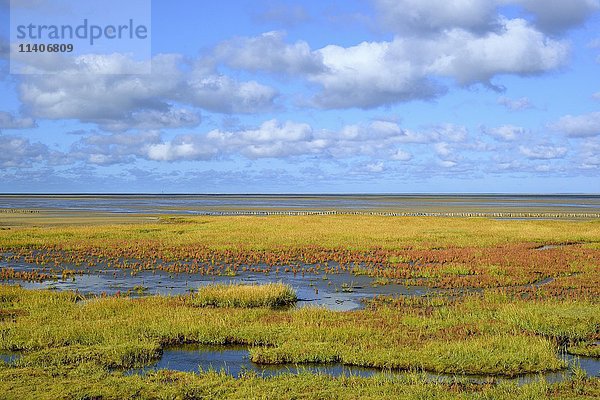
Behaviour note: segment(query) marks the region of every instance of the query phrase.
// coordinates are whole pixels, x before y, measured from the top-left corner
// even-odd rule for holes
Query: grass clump
[[[298,300],[295,291],[288,285],[281,283],[269,283],[261,285],[241,284],[215,284],[206,286],[199,289],[197,295],[193,298],[193,303],[202,307],[212,306],[215,307],[238,308],[248,308],[263,307],[278,308],[292,305]]]

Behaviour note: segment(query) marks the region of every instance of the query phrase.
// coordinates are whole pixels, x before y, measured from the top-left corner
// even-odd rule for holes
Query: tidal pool
[[[250,360],[248,348],[241,346],[223,346],[187,345],[165,349],[160,360],[152,365],[142,368],[128,370],[125,374],[143,374],[161,369],[188,372],[222,371],[237,378],[247,372],[253,372],[266,377],[286,373],[297,373],[306,372],[336,376],[356,376],[367,377],[380,373],[396,376],[407,373],[402,371],[385,370],[344,365],[339,363],[317,364],[291,364],[263,365],[254,363]],[[558,382],[566,379],[573,374],[570,368],[562,371],[534,374],[527,374],[509,378],[496,376],[424,373],[428,380],[442,382],[451,381],[457,378],[464,378],[476,383],[483,383],[492,380],[506,380],[523,384],[539,380],[540,376],[550,383]],[[600,358],[582,357],[566,354],[561,356],[571,365],[577,364],[590,376],[596,377],[600,376]]]
[[[296,292],[299,300],[297,306],[301,307],[310,305],[321,306],[334,310],[347,311],[363,307],[361,299],[373,297],[377,295],[401,295],[420,296],[440,291],[426,287],[406,286],[391,282],[379,284],[377,279],[364,275],[354,275],[348,271],[331,274],[294,273],[281,271],[265,273],[241,271],[234,276],[214,275],[203,275],[195,273],[170,273],[159,270],[143,270],[132,275],[132,270],[95,267],[85,267],[85,274],[72,276],[65,279],[46,280],[42,282],[32,282],[11,280],[7,283],[17,283],[26,288],[46,288],[78,291],[84,294],[105,294],[127,293],[133,296],[152,295],[176,295],[185,294],[212,283],[235,283],[258,284],[273,282],[281,282],[290,285]],[[21,261],[8,263],[4,261],[0,263],[0,268],[11,268],[19,272],[42,271],[39,266]],[[45,268],[46,273],[61,276],[62,268],[51,269]]]

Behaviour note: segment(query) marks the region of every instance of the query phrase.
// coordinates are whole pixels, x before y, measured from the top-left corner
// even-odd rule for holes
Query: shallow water
[[[20,354],[15,352],[12,352],[0,351],[0,361],[2,361],[10,364],[11,363],[15,362],[19,357],[20,359]]]
[[[94,267],[85,269],[88,273],[71,278],[36,282],[11,281],[7,283],[17,283],[26,288],[51,288],[59,290],[76,290],[84,294],[99,294],[104,293],[111,295],[118,292],[124,294],[129,292],[131,296],[152,295],[176,295],[185,294],[202,286],[214,283],[236,283],[259,284],[274,282],[280,282],[288,284],[295,290],[299,299],[297,306],[322,306],[333,310],[346,311],[362,308],[363,304],[361,299],[373,297],[377,295],[401,295],[420,296],[435,292],[438,290],[425,287],[408,286],[392,283],[377,286],[375,278],[364,275],[356,276],[346,271],[334,274],[305,274],[288,272],[270,273],[240,272],[235,276],[214,276],[182,273],[178,274],[170,273],[159,270],[144,270],[132,276],[130,270],[122,269],[106,269]],[[16,271],[40,271],[39,267],[23,262],[0,262],[0,268],[5,267],[12,268]],[[55,273],[60,276],[62,269],[55,269]]]
[[[262,365],[251,362],[247,348],[240,346],[221,346],[189,345],[165,349],[160,360],[148,367],[128,370],[126,374],[135,374],[164,369],[188,372],[195,372],[212,370],[223,371],[237,378],[245,372],[254,372],[264,376],[272,376],[284,373],[293,373],[306,372],[336,376],[356,376],[367,377],[380,373],[388,374],[394,376],[405,374],[407,372],[348,366],[339,363],[321,364],[298,364]],[[465,378],[478,383],[488,381],[492,379],[512,381],[523,384],[538,380],[542,376],[548,383],[558,382],[567,378],[573,373],[569,370],[537,374],[528,374],[510,378],[479,375],[460,375],[425,373],[428,380],[441,382],[459,378]],[[579,364],[588,376],[600,377],[600,358],[580,357],[566,354],[562,356],[567,362]]]
[[[511,211],[522,209],[534,212],[544,211],[549,209],[562,212],[598,212],[600,208],[600,196],[591,195],[420,195],[413,195],[0,195],[0,208],[16,209],[69,210],[122,213],[152,213],[171,214],[175,213],[208,214],[225,210],[245,211],[256,210],[303,211],[352,211],[381,210],[407,212],[428,212],[460,210],[471,212],[487,211],[485,212]]]
[[[160,360],[154,364],[143,368],[128,370],[127,374],[145,373],[156,370],[167,369],[188,372],[196,372],[213,370],[218,371],[223,371],[237,378],[245,372],[254,372],[263,376],[272,376],[284,373],[296,373],[305,372],[326,374],[334,376],[346,375],[369,376],[382,371],[374,369],[342,365],[338,363],[328,364],[308,364],[296,365],[292,364],[266,365],[257,364],[250,361],[247,348],[240,346],[223,346],[190,345],[174,348],[169,348],[165,350]]]

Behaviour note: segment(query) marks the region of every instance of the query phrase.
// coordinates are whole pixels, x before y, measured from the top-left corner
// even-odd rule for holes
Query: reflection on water
[[[269,365],[262,365],[251,362],[247,348],[239,346],[218,346],[190,345],[166,349],[158,362],[145,368],[128,370],[126,374],[143,373],[156,370],[167,369],[187,372],[214,371],[223,371],[238,378],[242,373],[253,372],[263,376],[272,376],[283,373],[295,373],[304,372],[328,374],[334,376],[347,375],[370,376],[381,371],[374,369],[342,365],[337,363],[333,364],[307,364],[297,365],[291,364]]]
[[[261,273],[240,271],[236,276],[213,276],[183,273],[177,274],[156,270],[144,270],[132,275],[130,270],[88,267],[85,274],[58,280],[49,280],[42,282],[23,282],[9,281],[9,283],[17,283],[26,288],[51,288],[59,290],[76,290],[84,294],[98,294],[105,293],[109,295],[120,293],[124,294],[129,292],[132,296],[147,295],[176,295],[185,294],[207,284],[216,283],[236,283],[259,284],[274,282],[280,282],[288,284],[295,290],[299,299],[298,306],[323,306],[333,310],[346,311],[362,308],[361,299],[373,297],[377,295],[404,295],[419,296],[435,292],[436,289],[390,283],[378,286],[375,279],[365,275],[356,276],[348,272],[342,272],[334,274],[307,274],[288,272],[279,272]],[[0,262],[0,268],[9,267],[17,271],[40,271],[39,267],[22,262],[11,262],[9,266],[4,262]],[[60,276],[61,270],[57,269],[56,274]]]
[[[165,349],[160,360],[146,367],[127,370],[124,374],[145,374],[149,372],[160,370],[173,370],[187,372],[223,371],[231,376],[239,377],[246,373],[255,373],[261,376],[266,377],[287,373],[303,373],[324,374],[332,376],[352,376],[369,377],[379,373],[393,377],[397,377],[407,374],[407,372],[344,365],[339,363],[318,364],[314,363],[265,365],[255,363],[250,360],[248,348],[243,346],[191,345],[183,345]],[[505,377],[478,375],[441,374],[422,372],[423,376],[430,382],[451,382],[457,379],[465,379],[474,383],[483,383],[500,380],[514,382],[520,385],[536,381],[542,378],[549,383],[555,383],[570,378],[573,374],[572,367],[578,365],[589,377],[600,377],[600,358],[584,357],[565,354],[561,356],[569,364],[569,368],[563,371],[521,375],[516,377]],[[9,364],[14,362],[21,356],[17,352],[0,352],[0,360]]]
[[[246,372],[254,372],[264,376],[273,376],[278,374],[306,372],[336,376],[358,376],[367,377],[380,373],[388,374],[395,377],[406,372],[385,370],[344,365],[339,363],[323,364],[294,364],[262,365],[251,362],[247,348],[240,346],[222,346],[189,345],[172,348],[166,348],[159,362],[144,368],[128,370],[126,374],[135,374],[164,369],[188,372],[196,372],[213,370],[218,371],[224,371],[232,376],[237,377]],[[439,382],[451,381],[456,378],[465,378],[478,383],[490,381],[491,379],[512,381],[523,384],[538,380],[542,376],[548,383],[558,382],[566,379],[572,375],[571,369],[562,371],[536,374],[528,374],[510,378],[476,375],[459,375],[424,373],[428,380]],[[585,371],[588,376],[600,376],[600,359],[596,358],[565,355],[565,359],[571,364],[578,364]]]

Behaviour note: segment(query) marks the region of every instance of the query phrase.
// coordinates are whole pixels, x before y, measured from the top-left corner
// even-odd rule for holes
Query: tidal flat
[[[595,372],[600,336],[600,221],[596,219],[562,220],[498,220],[487,218],[398,217],[373,215],[242,216],[128,215],[121,221],[113,213],[102,222],[81,224],[80,220],[61,217],[59,225],[38,214],[22,224],[11,215],[0,215],[0,279],[0,354],[0,390],[6,398],[472,398],[597,398],[600,394],[600,380]],[[212,351],[213,368],[178,368],[167,361],[191,346]],[[143,277],[143,282],[111,291],[80,287],[78,283],[103,275],[116,281]],[[151,276],[166,281],[188,282],[184,290],[167,293],[153,291]],[[241,351],[245,367],[235,373],[213,359],[232,356],[227,350]],[[304,297],[326,289],[334,301],[296,306]],[[336,296],[352,296],[353,307],[336,309]],[[287,299],[284,308],[276,301],[263,301],[263,297]],[[277,373],[262,373],[286,366]]]

